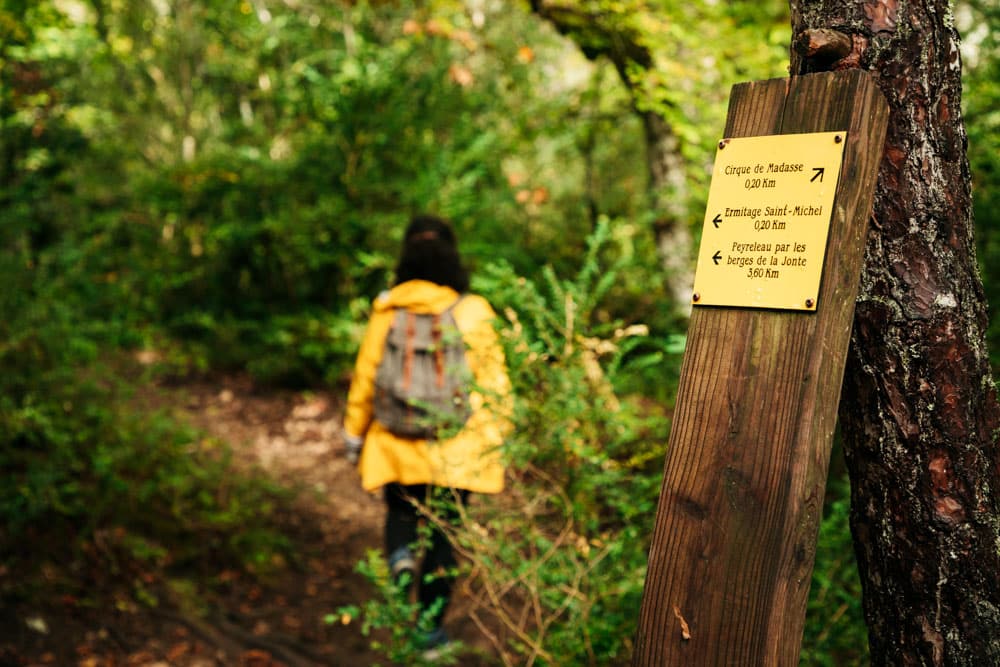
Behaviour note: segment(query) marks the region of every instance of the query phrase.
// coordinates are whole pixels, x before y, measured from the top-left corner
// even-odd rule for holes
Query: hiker
[[[344,432],[348,458],[358,463],[363,488],[370,491],[383,487],[386,505],[385,546],[390,569],[397,582],[417,581],[417,596],[422,612],[439,605],[432,615],[432,631],[424,640],[430,650],[448,641],[442,623],[454,583],[451,573],[457,563],[450,542],[440,529],[433,526],[422,564],[418,567],[414,551],[420,514],[416,503],[425,503],[434,495],[454,500],[448,521],[457,519],[456,503],[464,504],[469,493],[499,493],[504,487],[504,471],[499,450],[506,424],[494,406],[510,392],[503,354],[492,325],[495,313],[484,297],[468,293],[469,277],[460,260],[454,233],[447,221],[432,215],[415,216],[407,227],[392,289],[376,298],[356,362],[345,415]],[[447,394],[440,399],[409,400],[400,385],[439,387]],[[421,339],[430,336],[435,341],[421,357]],[[438,430],[434,419],[449,417],[452,423]]]

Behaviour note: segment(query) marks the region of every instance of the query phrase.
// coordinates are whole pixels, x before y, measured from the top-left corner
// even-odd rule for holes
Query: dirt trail
[[[281,485],[300,489],[289,522],[291,532],[303,540],[301,559],[262,583],[233,572],[219,575],[227,584],[221,596],[212,595],[210,613],[183,613],[183,600],[153,609],[108,610],[104,613],[60,617],[52,608],[45,612],[46,632],[29,625],[21,631],[24,643],[12,654],[0,643],[0,665],[75,665],[79,667],[215,667],[219,666],[284,667],[387,665],[388,660],[371,650],[357,620],[347,624],[325,622],[340,606],[360,603],[373,593],[370,584],[353,569],[367,550],[381,546],[384,511],[380,497],[362,491],[355,468],[345,460],[341,436],[342,398],[325,392],[257,391],[248,379],[231,377],[166,387],[152,387],[139,398],[149,409],[164,408],[232,447],[236,469],[259,468]],[[460,592],[445,622],[450,634],[476,649],[478,656],[458,664],[485,664],[488,646],[470,620],[463,619]],[[9,608],[0,622],[24,622],[30,610]],[[72,642],[71,651],[53,644]]]
[[[295,508],[309,554],[301,571],[294,570],[265,587],[252,586],[245,594],[252,599],[232,602],[256,611],[252,626],[242,628],[259,639],[279,630],[297,639],[292,647],[300,659],[312,657],[314,663],[340,666],[374,664],[380,657],[368,650],[368,642],[357,625],[328,624],[323,619],[345,604],[357,604],[372,593],[369,584],[353,569],[366,550],[380,546],[384,509],[379,498],[362,491],[355,468],[345,458],[340,432],[342,406],[339,397],[326,393],[276,391],[256,392],[251,382],[243,378],[225,378],[222,382],[187,385],[170,390],[181,413],[194,425],[232,446],[238,467],[260,466],[270,478],[285,486],[301,489]],[[241,650],[253,641],[243,638]]]

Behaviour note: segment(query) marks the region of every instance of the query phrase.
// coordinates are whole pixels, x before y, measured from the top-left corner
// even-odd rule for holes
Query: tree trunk
[[[858,66],[871,71],[890,105],[890,122],[877,190],[841,403],[840,416],[852,486],[852,528],[862,581],[873,665],[1000,665],[1000,461],[998,447],[1000,414],[985,345],[986,305],[975,257],[966,135],[960,109],[961,71],[958,42],[948,1],[902,2],[895,0],[790,0],[795,46],[792,73]],[[848,39],[830,39],[835,30]]]
[[[646,154],[652,210],[658,215],[653,226],[660,258],[667,275],[667,288],[679,311],[689,315],[691,294],[694,278],[691,251],[694,245],[691,229],[687,219],[686,205],[688,197],[687,177],[679,140],[669,123],[660,115],[650,111],[642,112],[646,139]]]
[[[688,316],[694,275],[693,266],[693,238],[686,208],[688,195],[687,178],[680,140],[669,123],[662,115],[641,108],[637,86],[629,72],[630,66],[649,71],[655,67],[654,59],[640,35],[605,25],[601,12],[573,2],[552,2],[544,0],[530,0],[530,7],[534,13],[551,24],[557,31],[573,40],[588,59],[607,58],[614,66],[623,84],[631,95],[636,113],[643,119],[648,179],[647,191],[655,218],[653,229],[660,258],[666,273],[666,289],[674,299],[679,312]]]

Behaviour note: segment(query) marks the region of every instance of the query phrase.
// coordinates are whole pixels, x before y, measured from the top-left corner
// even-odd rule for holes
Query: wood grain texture
[[[829,458],[877,169],[882,153],[887,115],[885,101],[866,73],[856,70],[741,84],[733,87],[725,138],[846,130],[847,136],[816,313],[732,308],[696,307],[692,313],[651,550],[633,660],[634,665],[718,666],[797,665]],[[682,619],[690,630],[689,640],[682,635]]]

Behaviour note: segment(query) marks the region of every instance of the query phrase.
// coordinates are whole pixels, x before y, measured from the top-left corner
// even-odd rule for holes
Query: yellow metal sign
[[[841,167],[846,131],[726,139],[719,143],[714,166],[697,265],[692,302],[697,305],[707,305],[806,310],[816,309],[834,198]]]

